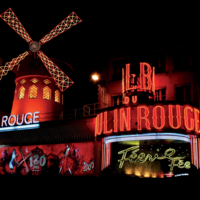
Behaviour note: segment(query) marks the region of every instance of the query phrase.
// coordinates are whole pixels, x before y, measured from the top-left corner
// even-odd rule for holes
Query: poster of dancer
[[[87,142],[85,143],[66,143],[62,144],[40,145],[23,146],[7,147],[0,147],[0,175],[4,175],[8,174],[15,175],[13,174],[22,175],[55,175],[66,176],[89,176],[93,174],[94,168],[94,142]]]

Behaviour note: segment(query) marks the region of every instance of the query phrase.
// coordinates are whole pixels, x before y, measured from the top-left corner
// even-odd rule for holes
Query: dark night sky
[[[199,36],[199,21],[200,17],[197,11],[197,5],[193,5],[183,4],[179,5],[171,4],[136,4],[129,0],[130,3],[118,3],[111,1],[114,3],[95,3],[80,3],[75,0],[73,4],[66,1],[63,3],[56,1],[52,4],[47,1],[46,5],[38,3],[41,1],[29,1],[24,4],[19,5],[19,3],[5,5],[1,5],[0,9],[0,13],[4,12],[7,8],[11,7],[33,40],[38,41],[51,30],[61,21],[73,11],[82,19],[82,22],[43,45],[41,49],[47,56],[57,58],[63,60],[71,65],[74,70],[76,84],[64,92],[65,96],[65,103],[67,103],[67,98],[71,99],[69,102],[76,102],[77,108],[82,103],[84,104],[96,102],[97,87],[90,79],[91,74],[96,71],[100,72],[102,66],[106,61],[110,54],[114,54],[116,52],[144,50],[159,47],[164,47],[176,44],[187,43],[199,43],[198,34]],[[8,61],[22,53],[28,49],[28,44],[13,30],[1,19],[0,22],[0,56]],[[0,88],[7,86],[0,84]],[[72,95],[68,97],[68,90]],[[83,85],[87,89],[83,90]]]

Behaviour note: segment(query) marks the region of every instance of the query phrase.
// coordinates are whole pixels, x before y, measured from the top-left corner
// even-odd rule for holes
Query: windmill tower
[[[82,21],[76,14],[77,13],[73,12],[62,21],[53,29],[38,42],[37,41],[33,41],[11,8],[10,8],[3,12],[0,16],[3,20],[25,40],[29,45],[29,51],[26,51],[18,56],[17,58],[13,58],[11,61],[6,63],[5,66],[0,66],[0,80],[11,70],[15,67],[14,72],[16,73],[15,84],[15,91],[11,114],[16,116],[19,115],[19,119],[24,114],[29,112],[33,113],[37,111],[40,111],[39,121],[46,121],[58,119],[58,118],[62,112],[62,93],[74,83],[53,61],[53,58],[51,61],[40,49],[41,45],[42,45],[49,41],[53,38],[59,35]]]

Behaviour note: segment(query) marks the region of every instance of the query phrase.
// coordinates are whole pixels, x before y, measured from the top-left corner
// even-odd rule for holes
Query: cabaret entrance
[[[125,135],[115,136],[108,136],[103,139],[102,148],[102,171],[105,171],[111,175],[126,176],[138,177],[143,178],[160,178],[184,175],[186,176],[189,175],[189,170],[193,163],[198,169],[198,165],[199,159],[197,145],[197,140],[196,136],[192,135],[185,135],[178,133],[146,133],[144,134]]]

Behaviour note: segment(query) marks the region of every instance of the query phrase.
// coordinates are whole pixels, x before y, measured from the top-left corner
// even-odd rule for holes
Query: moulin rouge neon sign
[[[11,115],[10,117],[6,116],[3,116],[2,119],[1,123],[1,127],[5,126],[6,128],[9,124],[9,126],[20,125],[24,124],[22,123],[26,124],[39,123],[39,121],[37,120],[39,117],[40,116],[36,115],[40,113],[40,111],[37,111],[33,113],[29,112],[26,114],[22,114],[21,120],[19,120],[19,115],[15,116],[16,115]]]
[[[123,101],[124,107],[119,108],[102,112],[96,116],[95,134],[96,136],[102,134],[110,134],[120,132],[137,130],[139,132],[145,130],[149,131],[153,130],[157,130],[161,131],[164,129],[176,129],[184,130],[188,132],[194,131],[198,135],[200,132],[199,115],[200,111],[196,108],[192,107],[188,105],[178,105],[180,104],[172,105],[173,104],[165,105],[143,105],[137,105],[137,92],[147,92],[150,94],[155,94],[155,69],[151,67],[148,63],[140,63],[140,75],[130,74],[130,64],[126,64],[126,70],[122,69],[122,87]],[[131,92],[131,96],[127,96],[127,92]]]
[[[184,168],[188,169],[191,168],[190,162],[186,160],[185,164],[183,160],[185,157],[172,157],[175,153],[175,149],[170,148],[168,149],[164,152],[164,156],[159,157],[157,153],[156,153],[153,158],[151,154],[144,155],[146,154],[144,153],[140,153],[138,156],[136,152],[140,151],[139,146],[133,146],[131,147],[118,152],[118,154],[122,154],[122,157],[119,161],[118,159],[119,164],[119,168],[122,168],[124,163],[124,161],[129,161],[130,163],[134,163],[138,162],[143,163],[147,161],[148,159],[151,163],[152,162],[157,159],[158,160],[168,159],[168,160],[172,162],[168,165],[170,167],[170,171],[172,171],[174,167],[175,166],[177,166],[179,168]],[[128,152],[131,151],[131,153],[129,157],[125,157],[127,156],[127,152]]]
[[[189,132],[193,131],[198,135],[200,132],[199,115],[200,111],[196,108],[190,106],[178,105],[174,105],[170,104],[168,105],[142,105],[138,106],[126,107],[121,108],[107,111],[105,111],[97,115],[96,120],[95,135],[99,135],[103,133],[106,134],[110,134],[120,132],[137,130],[138,131],[147,130],[151,131],[152,130],[175,129],[186,130],[184,131]]]

